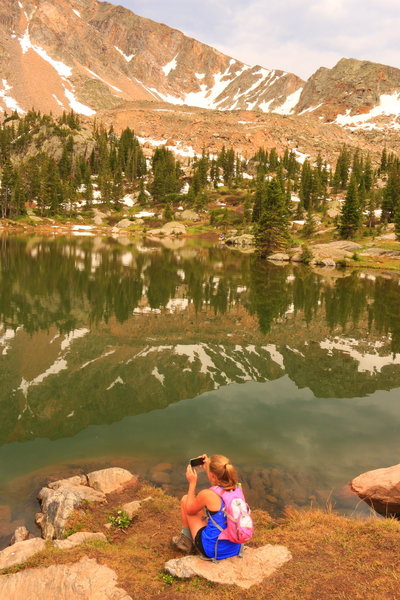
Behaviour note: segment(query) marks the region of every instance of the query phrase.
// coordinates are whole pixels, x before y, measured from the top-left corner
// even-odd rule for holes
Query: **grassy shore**
[[[160,228],[164,222],[157,217],[146,219],[145,224],[137,224],[132,216],[137,209],[131,209],[126,216],[120,213],[111,213],[102,225],[94,225],[92,216],[79,217],[56,216],[52,218],[42,218],[38,221],[34,221],[26,215],[14,221],[8,220],[0,220],[0,233],[7,234],[38,235],[46,237],[80,235],[113,236],[132,237],[132,242],[145,236],[149,230]],[[359,235],[351,240],[360,244],[361,248],[345,259],[337,261],[337,266],[343,268],[347,267],[361,269],[370,269],[384,271],[400,271],[400,260],[389,256],[361,256],[364,250],[373,247],[377,247],[387,250],[400,251],[400,241],[391,241],[370,235]],[[185,221],[187,230],[185,238],[207,238],[211,241],[217,242],[221,233],[228,237],[232,231],[236,231],[237,235],[252,233],[253,229],[251,224],[246,225],[242,224],[233,229],[227,226],[211,225],[208,215],[202,215],[201,220],[197,222]],[[291,246],[299,248],[306,244],[312,252],[314,244],[324,244],[339,240],[335,227],[330,227],[316,231],[310,238],[305,238],[300,231],[295,229],[291,231]],[[132,218],[131,225],[127,228],[121,228],[116,233],[115,224],[124,217]],[[240,251],[240,246],[234,248]],[[162,239],[156,237],[152,240]],[[245,251],[249,252],[248,246]],[[160,214],[161,209],[157,207]]]
[[[68,534],[78,531],[101,531],[107,535],[107,542],[96,540],[71,550],[57,550],[50,541],[45,550],[25,564],[2,571],[2,575],[23,569],[75,562],[85,555],[114,569],[118,576],[118,584],[134,598],[174,600],[196,599],[257,600],[269,598],[276,600],[391,600],[400,598],[400,546],[398,542],[400,533],[400,521],[370,517],[368,521],[358,521],[339,516],[329,511],[309,510],[302,512],[289,509],[283,519],[275,521],[264,511],[254,511],[256,535],[249,545],[255,547],[266,544],[284,544],[294,557],[270,578],[246,592],[234,586],[220,586],[201,579],[179,580],[164,572],[164,563],[168,560],[182,555],[171,546],[170,539],[179,529],[179,504],[177,499],[167,495],[161,490],[142,484],[137,489],[109,495],[107,505],[86,505],[75,513],[68,527]],[[136,499],[142,499],[150,495],[152,500],[143,504],[137,516],[127,529],[108,528],[104,526],[124,503]]]

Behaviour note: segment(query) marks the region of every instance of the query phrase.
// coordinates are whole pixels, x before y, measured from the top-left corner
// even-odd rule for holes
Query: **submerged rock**
[[[218,584],[234,584],[242,588],[247,589],[254,585],[260,584],[265,578],[271,575],[284,564],[292,558],[291,554],[285,546],[266,545],[256,549],[250,548],[244,548],[243,558],[237,557],[228,558],[217,562],[207,561],[195,556],[187,556],[177,559],[173,559],[165,563],[165,568],[170,574],[183,579],[198,576]]]
[[[391,467],[378,469],[366,472],[353,479],[350,483],[351,489],[362,499],[376,510],[380,515],[400,517],[400,463]]]
[[[45,568],[24,570],[16,574],[0,577],[0,598],[7,600],[52,600],[56,599],[61,600],[133,600],[123,589],[117,587],[117,575],[113,570],[103,565],[99,565],[96,560],[85,557],[78,562],[73,564],[56,565]]]

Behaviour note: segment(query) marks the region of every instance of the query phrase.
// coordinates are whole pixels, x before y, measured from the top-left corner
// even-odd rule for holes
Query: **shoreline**
[[[255,600],[261,597],[272,597],[276,600],[331,600],[335,598],[396,598],[398,587],[396,571],[400,563],[400,552],[397,541],[400,530],[400,522],[390,519],[382,519],[372,516],[367,521],[357,521],[335,514],[329,507],[325,511],[311,508],[301,511],[287,507],[284,517],[274,519],[264,510],[253,510],[255,534],[247,546],[251,549],[285,547],[290,553],[290,560],[260,582],[245,590],[235,585],[212,583],[202,577],[183,579],[168,573],[167,563],[182,558],[182,554],[172,547],[170,539],[179,529],[179,500],[143,481],[106,491],[106,501],[83,502],[74,511],[65,525],[65,534],[60,544],[50,541],[42,542],[40,549],[21,563],[4,568],[0,572],[0,588],[13,576],[16,583],[28,573],[31,579],[37,577],[40,581],[47,569],[56,569],[55,573],[71,573],[83,559],[113,570],[116,575],[114,584],[126,594],[125,599],[139,597],[148,600],[158,597],[177,600],[212,600],[218,594],[233,600]],[[131,516],[122,526],[112,525],[114,519],[128,506],[132,508]],[[55,577],[48,586],[50,590],[57,585]],[[224,568],[223,560],[218,566]]]
[[[12,222],[8,221],[6,227],[0,223],[0,236],[36,235],[46,238],[66,237],[75,238],[107,237],[115,239],[122,238],[131,238],[133,244],[138,239],[161,243],[166,240],[183,242],[185,240],[203,240],[215,244],[219,244],[231,250],[247,253],[256,253],[253,245],[242,246],[228,243],[220,239],[221,231],[215,228],[211,229],[203,223],[187,223],[187,231],[183,234],[163,234],[153,235],[149,233],[151,229],[133,223],[131,228],[117,228],[111,225],[84,224],[78,221],[70,223],[57,223],[56,219],[51,219],[51,223],[41,224],[35,224]],[[291,255],[288,259],[277,259],[267,257],[263,260],[279,265],[296,265],[309,266],[314,269],[321,269],[332,271],[342,272],[348,269],[369,270],[387,272],[391,274],[400,273],[400,260],[397,258],[377,256],[365,256],[354,259],[349,257],[342,259],[330,258],[336,265],[311,264],[297,260],[293,261]],[[313,247],[321,244],[321,240],[315,239],[306,242],[312,252]],[[371,248],[380,246],[369,244],[365,246]],[[383,239],[381,246],[386,244]],[[393,241],[390,245],[397,244]]]

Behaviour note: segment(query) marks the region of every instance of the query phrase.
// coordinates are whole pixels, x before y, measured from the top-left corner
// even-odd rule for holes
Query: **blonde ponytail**
[[[236,469],[230,462],[228,458],[222,455],[211,455],[209,462],[209,469],[211,473],[213,473],[217,480],[219,485],[226,490],[232,490],[236,488],[238,484],[238,477]]]

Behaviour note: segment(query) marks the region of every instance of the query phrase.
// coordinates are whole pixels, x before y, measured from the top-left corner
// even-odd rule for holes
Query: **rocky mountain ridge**
[[[313,117],[322,125],[327,122],[355,129],[380,130],[400,130],[400,69],[353,59],[343,59],[332,69],[321,68],[305,82],[296,75],[279,70],[247,65],[185,35],[179,31],[139,16],[122,7],[96,0],[2,0],[0,7],[0,66],[2,85],[0,92],[0,107],[6,110],[26,111],[32,107],[56,113],[71,109],[91,117],[105,109],[124,113],[126,102],[145,101],[149,106],[161,101],[173,106],[161,110],[175,110],[184,105],[221,111],[239,111]]]

